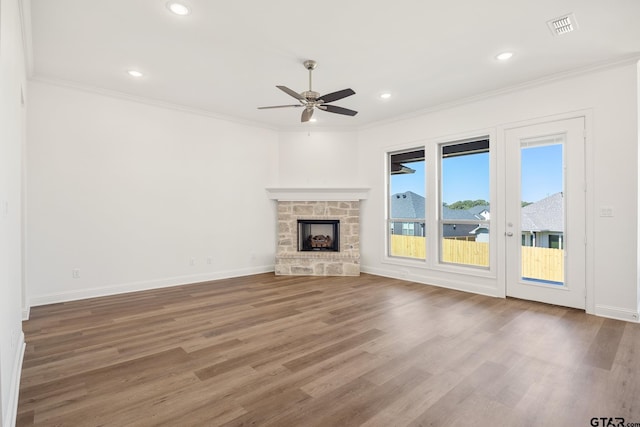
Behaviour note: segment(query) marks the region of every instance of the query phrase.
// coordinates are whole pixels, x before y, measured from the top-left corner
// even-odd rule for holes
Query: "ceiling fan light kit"
[[[278,85],[276,87],[299,101],[299,104],[258,107],[258,109],[267,109],[297,107],[304,107],[301,117],[301,122],[307,122],[312,118],[315,108],[325,111],[342,115],[355,116],[358,112],[353,110],[328,104],[355,94],[353,90],[349,88],[323,95],[312,90],[312,71],[317,67],[317,62],[313,60],[307,60],[303,62],[304,67],[309,71],[309,90],[299,93],[296,92],[286,86]]]

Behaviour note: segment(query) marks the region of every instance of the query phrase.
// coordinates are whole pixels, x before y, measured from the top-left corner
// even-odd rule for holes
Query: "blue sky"
[[[480,199],[489,200],[489,153],[481,153],[472,155],[453,157],[444,159],[442,169],[443,201],[450,204],[460,200],[475,200]],[[542,199],[563,189],[562,175],[562,144],[539,146],[522,150],[522,200],[532,202]],[[424,162],[406,163],[406,165],[417,171],[413,174],[395,175],[391,177],[391,194],[409,191],[425,196],[425,167]]]
[[[522,199],[525,201],[534,202],[556,193],[563,191],[563,178],[562,147],[561,143],[556,145],[541,146],[525,149],[521,151],[522,159]]]

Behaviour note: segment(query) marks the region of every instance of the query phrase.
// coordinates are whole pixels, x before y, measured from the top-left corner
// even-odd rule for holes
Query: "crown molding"
[[[48,78],[33,75],[33,62],[30,31],[30,0],[20,0],[23,25],[23,42],[25,46],[25,58],[29,80],[78,90],[182,112],[194,114],[247,126],[289,133],[356,132],[407,120],[471,103],[489,99],[511,93],[596,72],[631,64],[640,61],[640,54],[636,53],[630,54],[613,61],[602,62],[579,68],[568,70],[499,89],[488,91],[421,109],[405,114],[361,125],[327,126],[312,124],[304,125],[300,124],[289,126],[275,125],[249,120],[183,105],[125,93],[83,84],[62,79]]]
[[[606,61],[593,64],[552,74],[536,79],[494,90],[484,92],[474,95],[443,103],[397,116],[391,118],[360,126],[357,130],[366,130],[380,126],[407,120],[440,111],[442,111],[463,105],[489,99],[503,95],[548,84],[551,83],[622,66],[631,64],[640,61],[640,54],[633,53],[612,61]]]
[[[290,126],[279,126],[243,119],[233,116],[216,113],[207,110],[194,108],[179,104],[157,100],[151,98],[132,95],[126,93],[78,83],[69,80],[30,75],[29,80],[33,82],[51,85],[100,95],[158,107],[207,117],[226,121],[251,127],[256,127],[284,133],[308,133],[341,132],[345,133],[358,131],[358,127],[322,126],[317,126],[314,124],[302,124]]]
[[[184,105],[138,96],[127,94],[123,92],[116,91],[78,83],[62,79],[48,78],[37,76],[32,76],[29,80],[33,82],[51,85],[109,97],[171,110],[203,116],[215,119],[234,123],[245,126],[278,131],[278,127],[259,122],[243,119],[232,116],[215,113],[207,110],[190,107]]]
[[[18,6],[19,10],[24,54],[25,66],[27,77],[29,78],[33,76],[33,70],[34,66],[33,53],[32,30],[31,11],[31,0],[18,0]]]

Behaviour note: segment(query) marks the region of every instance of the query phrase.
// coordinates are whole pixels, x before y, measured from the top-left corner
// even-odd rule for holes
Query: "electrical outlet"
[[[72,276],[75,280],[76,279],[80,278],[80,269],[73,269],[72,272]]]
[[[191,257],[189,262],[190,266],[194,266],[196,265],[196,261],[195,258]]]
[[[213,259],[211,256],[206,258],[206,263],[210,265],[213,264]]]

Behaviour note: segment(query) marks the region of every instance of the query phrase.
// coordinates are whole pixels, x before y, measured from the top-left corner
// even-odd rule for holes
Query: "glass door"
[[[584,118],[575,118],[506,130],[506,271],[506,292],[508,296],[585,309],[585,184],[584,161]]]

